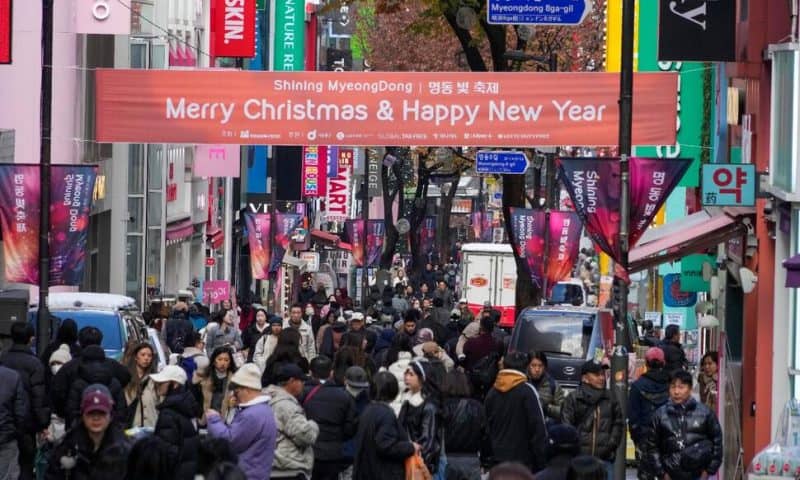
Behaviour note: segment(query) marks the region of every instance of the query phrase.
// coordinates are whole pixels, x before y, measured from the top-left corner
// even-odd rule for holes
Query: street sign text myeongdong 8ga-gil
[[[99,69],[96,73],[96,142],[305,145],[310,144],[365,146],[377,145],[480,146],[488,147],[578,145],[613,145],[617,144],[619,79],[614,73],[530,73],[314,72],[265,72],[208,70],[188,71]],[[636,74],[634,81],[633,144],[674,144],[677,77],[674,73]]]

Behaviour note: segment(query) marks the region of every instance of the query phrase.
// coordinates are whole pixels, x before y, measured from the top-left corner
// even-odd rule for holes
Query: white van
[[[466,298],[469,308],[477,315],[487,301],[502,314],[499,326],[504,327],[513,327],[516,318],[515,305],[517,270],[511,244],[479,243],[467,243],[462,246],[461,272],[460,277],[461,297]]]

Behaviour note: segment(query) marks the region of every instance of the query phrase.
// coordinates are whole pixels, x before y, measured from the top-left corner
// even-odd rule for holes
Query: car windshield
[[[523,316],[522,323],[518,326],[517,341],[515,347],[518,351],[528,352],[532,350],[553,353],[567,354],[574,358],[586,358],[587,350],[589,346],[592,334],[592,316],[571,313],[561,314],[555,313],[551,314],[538,314]]]
[[[552,304],[558,304],[581,305],[583,302],[583,291],[581,286],[573,284],[559,283],[554,285],[552,291],[549,301]]]
[[[73,310],[75,311],[50,311],[51,314],[59,319],[58,323],[68,318],[74,319],[79,329],[88,326],[96,327],[102,332],[103,336],[102,347],[106,350],[121,350],[123,347],[123,334],[118,316],[114,313],[109,311]]]

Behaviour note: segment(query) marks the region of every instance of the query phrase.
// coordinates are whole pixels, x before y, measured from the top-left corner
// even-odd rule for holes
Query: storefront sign
[[[324,146],[305,146],[303,149],[303,197],[325,197],[327,193],[327,148]]]
[[[211,6],[210,23],[211,32],[210,41],[211,57],[239,57],[250,58],[255,55],[256,43],[256,0],[212,0]]]
[[[309,251],[305,252],[299,252],[299,259],[306,262],[306,272],[315,272],[319,271],[320,263],[320,254],[317,252],[311,252]]]
[[[754,164],[705,164],[702,171],[702,202],[704,206],[754,206],[757,184],[757,177]]]
[[[661,313],[656,311],[646,311],[644,315],[645,321],[651,321],[654,327],[658,327],[662,326]]]
[[[683,326],[685,315],[679,312],[668,312],[664,314],[664,328],[668,325],[677,325],[681,327]]]
[[[735,61],[736,31],[736,1],[699,0],[682,0],[680,1],[661,1],[658,28],[658,59],[664,60],[722,61]]]
[[[704,280],[703,273],[704,265],[708,263],[710,267],[716,264],[715,257],[705,255],[697,254],[684,257],[681,261],[680,286],[680,290],[686,292],[705,292],[709,291],[710,285],[709,281]]]
[[[618,75],[603,73],[518,73],[514,75],[490,72],[297,72],[293,73],[213,70],[192,71],[102,69],[96,70],[97,142],[204,143],[295,145],[305,143],[333,143],[355,146],[389,145],[470,146],[547,146],[573,144],[579,130],[582,145],[615,145],[618,140]],[[671,144],[675,142],[676,74],[635,74],[633,144]]]
[[[224,280],[211,280],[203,282],[203,297],[204,303],[211,305],[221,303],[222,301],[230,299],[230,285],[228,281]]]
[[[241,150],[238,145],[197,145],[195,153],[194,166],[194,176],[199,177],[228,177],[239,178],[241,161],[240,163]]]
[[[325,210],[325,218],[330,221],[336,220],[341,221],[347,219],[349,211],[350,193],[350,185],[352,168],[340,165],[337,170],[337,176],[328,179],[328,187]]]
[[[274,17],[274,28],[273,37],[274,53],[272,70],[279,71],[304,71],[305,32],[305,0],[282,0],[273,3]]]
[[[7,64],[11,63],[12,19],[11,0],[0,0],[0,64]]]
[[[129,35],[131,30],[131,8],[116,0],[75,0],[75,32],[82,34],[100,34]]]
[[[697,294],[693,292],[685,292],[681,290],[680,278],[680,274],[669,274],[664,277],[663,288],[664,304],[668,307],[676,308],[689,307],[693,306],[697,301]]]
[[[331,48],[326,49],[326,70],[340,72],[353,70],[353,60],[352,51],[348,50],[343,50]]]
[[[374,149],[367,149],[366,153],[367,163],[367,175],[368,197],[377,197],[382,195],[383,189],[381,171],[381,159],[378,154],[378,151]]]

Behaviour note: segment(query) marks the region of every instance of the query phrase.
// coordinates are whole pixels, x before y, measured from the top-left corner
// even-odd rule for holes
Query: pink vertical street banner
[[[579,216],[575,212],[553,211],[549,217],[549,234],[548,257],[546,261],[545,274],[547,280],[548,290],[558,282],[570,277],[579,253],[580,238],[582,227]]]
[[[303,151],[303,197],[325,197],[327,193],[327,147],[323,146],[304,146]]]
[[[420,250],[427,260],[428,260],[429,262],[434,250],[435,238],[436,218],[431,216],[424,218],[419,229],[419,244]]]
[[[600,249],[610,256],[619,264],[621,259],[619,239],[620,217],[620,165],[619,158],[560,158],[559,175],[568,192],[577,212],[586,228],[588,234]],[[691,163],[691,159],[672,159],[631,157],[630,162],[630,247],[632,248],[647,228],[661,206],[677,184]]]
[[[40,204],[39,165],[5,164],[0,166],[0,225],[2,225],[5,272],[6,282],[13,283],[39,284],[38,254],[39,250],[38,245]]]
[[[271,255],[270,243],[271,219],[270,213],[263,213],[245,212],[245,221],[248,234],[248,239],[250,254],[251,269],[253,278],[261,280],[269,278],[269,271]]]
[[[364,236],[364,220],[359,219],[351,220],[346,220],[345,227],[346,231],[351,243],[352,249],[353,265],[357,267],[363,267],[365,260],[365,246],[366,242]]]
[[[225,300],[231,299],[230,292],[230,283],[225,280],[210,280],[203,282],[202,286],[204,303],[208,305],[218,304]]]
[[[511,243],[518,256],[526,261],[531,279],[534,286],[541,289],[543,285],[544,271],[544,232],[546,216],[544,210],[537,210],[513,207],[509,209],[511,219],[512,233]]]
[[[303,216],[299,214],[291,213],[285,213],[277,212],[275,215],[275,224],[273,232],[275,248],[272,257],[270,265],[270,272],[277,272],[281,265],[284,256],[291,242],[292,233],[301,223]]]
[[[194,165],[194,176],[199,177],[229,177],[238,178],[240,175],[241,159],[241,147],[238,145],[197,145],[195,152]]]
[[[367,230],[366,248],[367,266],[370,267],[374,267],[379,265],[384,243],[385,233],[385,225],[383,220],[375,219],[368,221]]]
[[[94,187],[97,174],[97,167],[93,165],[53,165],[51,169],[50,240],[49,246],[50,262],[49,285],[78,285],[82,283],[85,266],[89,228],[89,220],[92,206]]]
[[[350,193],[350,185],[352,173],[352,163],[353,153],[352,149],[338,148],[338,159],[333,159],[336,166],[336,175],[328,178],[328,187],[326,199],[325,214],[325,218],[330,221],[343,221],[347,219],[349,211]]]

